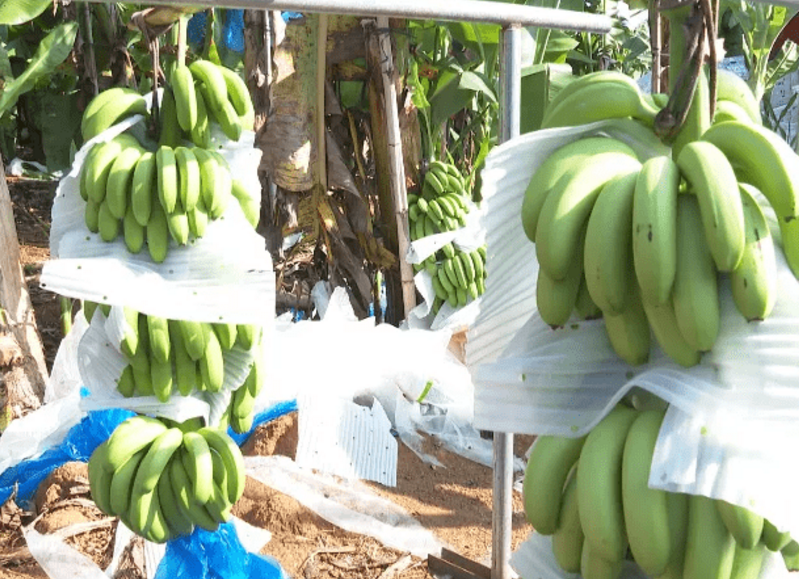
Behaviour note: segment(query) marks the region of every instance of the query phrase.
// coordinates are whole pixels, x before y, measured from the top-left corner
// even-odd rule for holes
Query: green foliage
[[[52,0],[2,0],[0,3],[0,24],[5,25],[15,25],[24,23],[34,19],[52,5]]]

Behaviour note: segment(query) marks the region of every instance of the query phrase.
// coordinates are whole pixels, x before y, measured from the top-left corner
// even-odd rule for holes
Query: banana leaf
[[[31,89],[39,79],[51,74],[68,56],[74,43],[78,27],[77,22],[68,22],[57,26],[41,43],[25,71],[12,81],[6,84],[0,99],[0,117],[14,106],[20,96]]]
[[[0,0],[0,25],[15,25],[24,23],[32,20],[52,5],[52,0]]]

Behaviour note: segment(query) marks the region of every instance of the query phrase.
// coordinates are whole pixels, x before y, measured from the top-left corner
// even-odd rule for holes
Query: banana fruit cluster
[[[437,313],[446,301],[453,308],[462,307],[472,300],[476,299],[485,292],[485,280],[486,272],[485,268],[486,250],[485,245],[470,252],[455,247],[452,243],[448,243],[435,253],[430,256],[421,264],[431,276],[435,297],[433,304],[433,312]]]
[[[524,505],[527,519],[538,533],[551,536],[554,556],[563,571],[582,574],[583,579],[613,579],[619,576],[625,560],[634,560],[649,577],[667,579],[757,579],[767,551],[780,552],[787,558],[799,553],[799,544],[786,533],[781,533],[766,519],[745,508],[703,496],[674,493],[648,487],[649,474],[656,442],[665,411],[660,409],[635,409],[620,403],[583,438],[539,436],[531,449],[523,484]]]
[[[223,430],[198,426],[194,419],[182,424],[168,425],[162,420],[137,414],[121,423],[107,440],[96,448],[89,460],[89,479],[92,498],[101,510],[111,516],[117,516],[134,532],[153,542],[161,543],[192,532],[195,526],[211,531],[230,519],[232,507],[243,493],[246,475],[243,458],[237,445]]]
[[[735,306],[748,321],[763,320],[773,311],[777,292],[777,265],[774,240],[759,200],[769,204],[777,215],[785,255],[795,274],[799,271],[799,158],[779,136],[760,125],[747,88],[738,86],[725,73],[721,94],[743,112],[733,121],[726,112],[696,140],[683,144],[677,154],[640,158],[623,139],[596,136],[579,139],[555,150],[536,170],[524,194],[520,215],[525,233],[534,244],[538,261],[537,306],[543,321],[556,328],[565,325],[575,310],[582,318],[603,317],[610,341],[618,355],[634,366],[649,359],[650,330],[665,353],[684,367],[695,365],[714,344],[720,330],[719,276],[729,275]],[[597,100],[595,87],[617,87],[634,93],[638,88],[613,73],[593,73],[573,82],[560,92],[548,110],[549,117],[569,119],[561,107],[580,99],[590,99],[597,111],[590,120],[612,119],[620,127],[627,127],[639,142],[644,132],[657,139],[646,125],[649,117],[632,106],[614,108]],[[579,123],[583,116],[575,113],[569,124]]]
[[[466,191],[466,184],[459,170],[453,165],[436,160],[431,162],[423,183],[421,195],[408,194],[410,234],[412,241],[428,236],[448,231],[453,231],[465,225],[465,216],[470,212],[466,201],[469,197]]]
[[[204,235],[209,221],[220,219],[232,198],[238,202],[248,222],[256,228],[260,217],[260,203],[251,196],[242,182],[233,176],[226,160],[219,152],[210,148],[210,134],[203,94],[215,96],[207,108],[213,118],[217,107],[229,111],[223,129],[234,125],[239,128],[224,131],[230,139],[239,140],[242,126],[252,125],[253,108],[246,85],[234,72],[206,61],[195,61],[189,67],[179,66],[172,75],[172,87],[165,90],[160,109],[160,134],[158,144],[146,146],[127,132],[91,147],[79,174],[79,192],[86,204],[84,218],[87,228],[107,242],[115,241],[121,234],[128,250],[136,255],[146,246],[152,260],[159,264],[165,260],[171,240],[181,247]],[[130,115],[147,111],[143,97],[130,89],[114,88],[100,94],[87,105],[82,121],[85,138],[90,138]]]
[[[154,395],[162,402],[167,402],[176,392],[183,396],[199,392],[217,393],[221,391],[225,377],[224,353],[235,347],[248,351],[260,344],[262,328],[251,324],[212,323],[169,319],[141,313],[125,306],[126,330],[119,345],[120,350],[128,361],[117,382],[117,390],[125,397]],[[261,356],[256,355],[247,379],[234,393],[236,425],[251,423],[254,400],[262,388],[263,376]]]

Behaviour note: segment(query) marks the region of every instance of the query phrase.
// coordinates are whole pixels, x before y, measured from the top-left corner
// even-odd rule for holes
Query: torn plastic
[[[683,368],[666,357],[653,340],[649,363],[631,368],[615,354],[606,335],[603,320],[574,321],[554,331],[541,320],[535,305],[536,260],[534,246],[525,236],[519,216],[525,188],[536,168],[554,149],[581,136],[599,133],[604,122],[583,127],[533,132],[492,150],[483,173],[486,233],[488,242],[487,287],[479,316],[469,333],[466,356],[475,381],[475,426],[520,433],[578,436],[586,432],[635,386],[653,393],[671,404],[661,431],[650,477],[651,487],[705,495],[753,508],[780,528],[799,536],[799,503],[793,490],[799,485],[799,465],[789,459],[791,442],[799,439],[799,334],[799,285],[778,250],[779,295],[772,315],[763,322],[747,323],[734,306],[727,277],[720,278],[721,331],[712,351],[695,367]]]
[[[86,228],[84,218],[85,203],[79,195],[79,174],[88,152],[94,144],[109,140],[127,129],[143,131],[142,116],[136,115],[114,126],[86,143],[77,153],[70,171],[59,183],[53,205],[50,244],[52,258],[43,268],[40,286],[62,295],[108,304],[123,304],[144,313],[187,320],[267,324],[274,318],[274,275],[270,255],[265,249],[264,239],[249,225],[238,203],[231,199],[222,218],[209,222],[205,235],[182,247],[171,240],[166,260],[160,264],[153,262],[145,249],[138,254],[130,254],[121,237],[112,242],[105,242]],[[261,187],[257,172],[261,151],[254,147],[254,132],[245,131],[238,143],[223,139],[215,126],[211,142],[229,163],[231,174],[241,181],[254,199],[260,200]]]
[[[385,545],[424,558],[429,554],[439,554],[443,545],[434,535],[400,507],[388,500],[378,496],[364,484],[356,480],[343,480],[333,476],[302,468],[286,456],[269,456],[245,457],[247,474],[274,489],[290,496],[328,521],[344,530],[373,537]]]
[[[122,306],[113,306],[107,319],[99,308],[95,312],[91,324],[80,342],[78,350],[78,364],[83,382],[91,394],[83,400],[83,408],[88,409],[113,408],[126,408],[140,413],[161,416],[181,422],[196,416],[201,416],[210,424],[217,424],[230,399],[230,393],[246,381],[254,357],[260,354],[262,348],[256,347],[248,351],[236,345],[230,350],[223,352],[224,366],[224,382],[219,392],[197,392],[187,396],[172,395],[166,403],[153,396],[124,397],[116,388],[116,384],[123,370],[128,364],[128,359],[120,352],[119,345],[127,325]]]

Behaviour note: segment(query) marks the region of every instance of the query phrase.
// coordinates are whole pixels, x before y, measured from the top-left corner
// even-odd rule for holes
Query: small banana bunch
[[[461,307],[471,300],[475,300],[485,292],[485,264],[486,248],[483,246],[470,252],[455,247],[452,243],[448,243],[435,253],[428,257],[421,265],[430,274],[435,295],[432,312],[437,313],[445,301],[453,308]]]
[[[252,130],[254,121],[254,110],[247,85],[239,75],[230,69],[207,60],[199,59],[188,65],[179,64],[172,73],[169,86],[165,91],[161,109],[161,124],[160,143],[174,147],[188,137],[198,148],[210,148],[210,122],[217,123],[225,135],[233,141],[239,141],[243,129]]]
[[[648,483],[653,454],[665,410],[637,409],[619,404],[583,438],[538,436],[531,451],[523,484],[525,511],[528,520],[539,534],[552,536],[553,554],[564,571],[581,574],[584,579],[611,579],[618,577],[628,553],[648,576],[671,579],[757,579],[767,550],[782,553],[787,557],[799,550],[799,545],[786,533],[781,533],[768,521],[748,509],[700,495],[688,495],[649,488]]]
[[[93,98],[84,110],[81,121],[81,132],[84,142],[89,140],[114,125],[131,116],[138,114],[148,116],[146,101],[142,95],[133,89],[122,87],[114,87],[100,93]]]
[[[458,169],[453,165],[436,160],[431,162],[425,177],[421,195],[408,194],[410,232],[412,241],[428,236],[447,231],[453,231],[465,225],[465,217],[469,210],[466,200],[468,198],[463,177]]]
[[[735,306],[748,321],[763,320],[771,314],[777,294],[777,269],[774,242],[759,200],[765,198],[777,214],[785,254],[795,273],[799,270],[799,158],[784,141],[758,123],[759,117],[747,113],[746,120],[727,120],[711,125],[699,139],[683,145],[675,159],[668,155],[640,158],[624,141],[607,137],[584,137],[555,150],[537,169],[525,192],[521,213],[524,232],[534,244],[538,261],[537,306],[543,321],[554,327],[564,326],[576,309],[583,318],[603,316],[610,341],[618,355],[634,366],[649,360],[650,330],[665,353],[684,367],[698,364],[702,353],[712,348],[720,330],[718,274],[729,275]],[[554,116],[564,103],[595,92],[587,87],[624,84],[616,74],[594,73],[571,83],[550,109]],[[723,96],[738,99],[738,109],[745,111],[753,97],[728,79]],[[639,140],[645,126],[633,118],[614,118],[619,127],[628,126]]]
[[[216,428],[198,427],[195,418],[180,425],[169,426],[159,419],[138,415],[126,420],[117,427],[107,441],[98,446],[91,456],[88,464],[91,495],[98,507],[109,516],[117,516],[134,532],[153,542],[162,543],[182,535],[190,535],[196,525],[211,532],[231,518],[231,508],[242,495],[246,478],[243,458],[237,445],[225,432]]]
[[[198,392],[219,392],[224,384],[225,373],[224,352],[236,347],[248,351],[260,343],[261,330],[259,326],[245,324],[211,323],[182,320],[171,320],[141,313],[125,306],[126,330],[118,347],[129,362],[117,382],[117,390],[126,397],[154,395],[162,402],[167,402],[176,391],[183,396]],[[252,399],[238,404],[237,408],[241,421],[246,421],[245,404],[249,404],[250,421],[254,399],[261,390],[263,381],[260,357],[256,355],[254,364],[247,379],[242,387]]]

